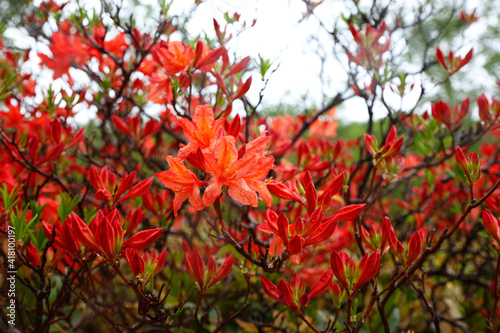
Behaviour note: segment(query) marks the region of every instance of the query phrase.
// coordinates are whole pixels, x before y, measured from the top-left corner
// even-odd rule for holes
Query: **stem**
[[[349,330],[350,332],[351,322],[351,317],[352,299],[352,294],[349,293],[348,295],[347,304],[347,327]]]
[[[316,333],[320,333],[306,318],[302,313],[299,313],[300,318]]]
[[[494,301],[490,316],[487,321],[488,323],[488,332],[493,332],[494,327],[493,326],[493,321],[495,317],[497,305],[498,305],[499,295],[498,296],[499,292],[498,286],[500,270],[500,255],[497,260],[497,263],[495,273],[494,288],[493,293]]]
[[[378,165],[375,164],[373,168],[372,177],[370,181],[370,183],[368,191],[365,198],[364,197],[363,202],[366,202],[371,194],[373,189],[374,182],[376,177],[376,173],[378,168]]]
[[[338,309],[335,311],[334,321],[333,319],[332,325],[332,329],[334,329],[334,327],[338,319],[339,311],[340,313],[340,308],[336,308]]]
[[[441,332],[439,323],[440,319],[425,295],[425,290],[416,286],[410,278],[409,282],[412,287],[420,296],[423,303],[427,309],[430,313],[431,314],[434,325],[435,331],[436,333],[440,333]],[[425,283],[422,277],[422,287],[423,285],[424,287]]]
[[[198,317],[198,313],[201,302],[204,295],[203,290],[202,292],[201,290],[200,295],[198,302],[197,302],[195,310],[193,315],[195,319],[197,322],[198,324],[199,322]]]
[[[385,308],[384,303],[383,305],[381,301],[380,303],[380,298],[378,298],[377,301],[377,306],[384,328],[384,329],[386,333],[390,333],[390,327],[388,321],[387,316],[385,312]]]

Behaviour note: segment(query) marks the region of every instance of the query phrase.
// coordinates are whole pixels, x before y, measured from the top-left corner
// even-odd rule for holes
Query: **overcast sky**
[[[333,56],[333,40],[314,17],[302,20],[305,6],[301,0],[207,0],[197,8],[189,25],[190,32],[195,35],[203,31],[210,35],[214,35],[213,18],[224,23],[223,13],[236,11],[242,15],[241,20],[249,22],[256,18],[255,26],[245,31],[228,45],[240,58],[249,55],[255,60],[259,54],[280,66],[272,76],[264,93],[264,105],[273,105],[281,102],[299,105],[315,105],[319,107],[345,88],[346,76],[345,71]],[[350,15],[342,1],[324,1],[314,13],[328,28],[338,21],[341,14]],[[346,121],[366,121],[368,117],[365,102],[360,98],[354,98],[340,106],[336,115]],[[252,100],[256,101],[263,84],[258,75],[254,75],[252,87],[247,96]],[[404,98],[403,104],[408,110],[415,105],[418,95],[418,88]],[[394,94],[386,90],[385,95],[388,102],[397,108],[402,100]],[[321,77],[321,62],[317,54],[318,50],[327,56],[326,66]],[[186,9],[186,2],[174,1],[173,13]],[[375,106],[375,116],[379,118],[387,115],[384,108]],[[322,96],[328,96],[326,101]],[[416,87],[420,82],[416,80]]]
[[[241,58],[248,55],[255,59],[260,55],[274,62],[275,68],[279,63],[279,68],[272,76],[264,93],[264,105],[273,105],[281,102],[299,105],[304,105],[303,98],[307,107],[314,105],[320,107],[324,96],[333,97],[344,88],[346,77],[342,66],[332,57],[333,41],[314,17],[301,21],[306,6],[300,0],[206,0],[196,9],[188,27],[192,36],[204,33],[214,37],[213,18],[224,24],[223,12],[237,12],[241,14],[241,20],[250,23],[256,18],[255,26],[245,31],[229,43],[229,50]],[[359,97],[344,103],[336,114],[345,121],[364,121],[368,119],[365,103]],[[325,1],[314,13],[327,25],[338,21],[341,13],[350,14],[341,1]],[[263,85],[259,75],[254,74],[252,87],[247,96],[255,102]],[[171,10],[172,14],[184,12],[192,6],[193,1],[174,0]],[[315,53],[318,49],[329,57],[324,70],[324,77],[320,78],[321,62]],[[386,97],[390,103],[397,107],[400,101],[394,94],[386,91]],[[410,109],[415,104],[417,93],[405,98],[405,103]],[[148,16],[137,8],[129,8],[139,20]],[[61,85],[51,82],[49,74],[42,77],[45,87],[52,83],[56,88]],[[93,113],[79,114],[79,122],[85,122]],[[376,108],[376,116],[382,117],[386,116],[384,108]],[[86,6],[99,6],[99,0],[85,1]],[[10,36],[21,42],[20,33],[10,32]],[[45,53],[49,53],[48,48],[38,43],[37,47]],[[145,3],[157,4],[157,0],[141,0]],[[33,41],[22,41],[32,48]],[[235,109],[242,108],[236,101]],[[316,40],[311,43],[311,35]]]

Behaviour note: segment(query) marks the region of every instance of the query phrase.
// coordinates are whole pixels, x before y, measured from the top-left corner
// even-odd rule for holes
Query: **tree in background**
[[[495,7],[472,10],[458,3],[416,2],[412,5],[389,2],[344,2],[347,12],[329,25],[316,15],[326,4],[304,1],[304,20],[318,20],[334,41],[334,50],[326,57],[336,57],[345,69],[344,89],[326,97],[320,108],[292,114],[270,114],[262,104],[265,88],[254,102],[246,96],[256,76],[267,82],[275,69],[268,59],[233,56],[227,43],[254,23],[243,21],[238,13],[226,13],[224,22],[214,21],[214,38],[190,35],[186,27],[191,15],[172,15],[169,2],[153,7],[100,2],[90,11],[77,2],[49,3],[0,3],[13,16],[2,21],[8,26],[46,46],[46,50],[20,49],[15,40],[0,40],[0,153],[2,158],[0,214],[3,304],[0,313],[6,331],[36,332],[269,331],[356,332],[455,332],[500,331],[500,263],[499,130],[500,106],[493,76],[496,72],[494,43],[461,47],[469,42],[467,31],[483,21],[487,31],[494,26]],[[355,134],[338,127],[335,109],[356,98],[365,102],[369,120]],[[156,14],[152,30],[138,27],[136,13]],[[90,110],[97,114],[86,126],[78,126],[74,116]],[[405,97],[416,91],[416,102],[408,108]],[[55,84],[43,89],[48,69]],[[484,74],[480,82],[471,79],[475,72]],[[377,107],[387,117],[375,120]],[[477,116],[469,116],[477,104]],[[429,111],[423,105],[431,100]]]

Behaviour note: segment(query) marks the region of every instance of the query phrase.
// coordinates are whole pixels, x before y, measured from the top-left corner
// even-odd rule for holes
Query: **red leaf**
[[[380,263],[380,252],[378,248],[376,251],[369,255],[366,253],[359,264],[358,269],[362,269],[361,274],[357,282],[353,288],[359,290],[362,286],[373,278],[378,271]]]
[[[104,187],[102,183],[101,179],[94,166],[92,165],[90,168],[90,170],[88,176],[90,178],[88,178],[93,188],[97,191],[103,188]]]
[[[223,53],[227,52],[227,51],[224,46],[222,46],[212,51],[206,56],[199,61],[195,66],[195,68],[199,68],[203,67],[207,65],[211,65],[221,57]]]
[[[250,60],[250,58],[251,57],[247,56],[239,62],[233,66],[227,75],[228,76],[234,74],[236,74],[240,72],[246,68]]]
[[[120,198],[122,194],[123,194],[130,189],[133,183],[135,177],[136,171],[133,171],[133,172],[124,176],[121,181],[119,186],[115,193],[115,198]]]
[[[342,172],[331,182],[319,197],[318,199],[320,202],[324,202],[327,196],[333,196],[337,194],[342,188],[344,183],[345,173],[346,172]]]
[[[27,260],[35,267],[41,266],[40,258],[38,249],[32,244],[28,244],[30,245],[26,248],[26,253],[25,255]]]
[[[52,161],[59,157],[63,151],[64,149],[65,143],[63,142],[65,141],[61,142],[55,146],[47,153],[45,157],[38,161],[37,164],[41,164],[47,161]]]
[[[219,72],[214,72],[213,75],[215,76],[217,83],[218,86],[225,95],[228,96],[229,94],[225,85],[225,83],[222,77]]]
[[[280,297],[276,286],[269,280],[263,275],[261,275],[261,280],[263,289],[266,294],[270,297],[276,301],[281,302],[281,298]]]
[[[285,246],[288,246],[289,223],[289,222],[286,217],[282,211],[279,215],[277,220],[278,232],[279,237],[283,240]]]
[[[484,209],[482,215],[483,223],[486,229],[491,236],[496,240],[500,240],[500,226],[499,221],[495,218],[493,214],[486,209]]]
[[[144,261],[141,256],[137,253],[137,250],[131,248],[127,248],[125,252],[126,260],[128,265],[131,269],[135,277],[143,274],[144,273],[145,265]]]
[[[318,198],[316,190],[313,183],[311,183],[306,186],[305,193],[308,213],[311,214],[316,210],[317,202]]]
[[[348,289],[348,284],[345,273],[344,264],[344,263],[341,257],[338,252],[334,249],[331,255],[331,266],[333,273],[337,278],[344,289]]]
[[[290,255],[293,255],[301,253],[305,242],[304,238],[298,235],[293,235],[290,240],[290,241],[288,245],[288,251]]]
[[[198,282],[200,289],[203,289],[204,285],[204,279],[203,281],[204,273],[204,264],[199,252],[198,249],[194,249],[190,256],[190,262],[193,275],[192,275],[196,282]]]
[[[66,149],[68,149],[74,146],[84,139],[84,128],[83,128],[76,133],[75,133],[69,142],[66,146]]]
[[[333,272],[330,268],[323,273],[321,275],[316,281],[308,295],[310,299],[322,293],[327,289],[331,282],[333,276]]]
[[[162,228],[155,228],[157,229],[144,230],[139,232],[131,237],[122,244],[122,249],[129,247],[137,249],[142,250],[148,247],[154,243],[160,236],[163,230]]]
[[[150,177],[140,182],[133,187],[126,195],[122,197],[119,201],[122,202],[126,200],[131,199],[138,197],[142,195],[149,190],[150,187],[153,181],[153,177]]]
[[[112,115],[112,119],[113,123],[118,130],[130,136],[134,136],[133,135],[132,133],[128,127],[126,122],[121,118],[115,115]]]
[[[220,266],[215,275],[210,282],[210,285],[212,285],[228,276],[231,270],[233,263],[233,258],[231,253],[229,256],[221,266]]]
[[[464,154],[462,150],[459,146],[457,146],[455,152],[455,159],[460,169],[467,175],[469,175],[470,174],[468,169],[466,159]]]
[[[338,222],[340,222],[354,219],[356,217],[359,215],[366,205],[367,204],[354,204],[342,208],[337,211],[332,215],[334,216],[338,216]]]
[[[237,92],[233,99],[237,99],[243,96],[250,88],[252,81],[252,76],[250,76],[240,87]]]
[[[406,262],[406,266],[410,266],[418,257],[420,254],[422,247],[424,238],[422,229],[419,229],[411,236],[408,242],[409,244],[408,258]]]
[[[70,218],[71,228],[74,233],[75,237],[85,246],[89,249],[98,252],[102,251],[99,245],[97,245],[96,241],[92,232],[90,229],[80,217],[73,212],[68,218],[69,220]]]
[[[436,58],[439,64],[440,64],[447,70],[448,68],[446,64],[445,58],[443,53],[439,47],[439,45],[436,50]]]
[[[241,129],[241,122],[239,114],[237,114],[233,120],[232,120],[228,130],[228,135],[230,135],[236,138],[237,138],[239,133]]]

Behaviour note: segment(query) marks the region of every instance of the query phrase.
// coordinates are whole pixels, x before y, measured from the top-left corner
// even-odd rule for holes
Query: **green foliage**
[[[45,206],[39,206],[35,203],[31,201],[23,210],[15,206],[10,215],[10,219],[11,225],[15,228],[16,232],[16,237],[18,240],[27,241],[28,234],[34,244],[39,245],[43,241],[39,235],[40,231],[43,235],[43,231],[32,228],[35,225],[40,221],[41,217],[41,212]],[[31,210],[32,217],[28,222],[27,215]]]
[[[68,215],[70,215],[72,211],[73,211],[80,201],[80,198],[76,197],[71,198],[73,197],[67,193],[60,192],[61,200],[59,205],[57,209],[60,219],[60,221],[65,221]]]
[[[3,183],[1,188],[0,189],[0,193],[2,197],[4,208],[5,211],[8,212],[16,205],[20,198],[18,196],[20,190],[21,190],[22,186],[18,186],[16,183],[14,187],[13,187],[10,193],[9,192],[7,188],[7,184]]]

